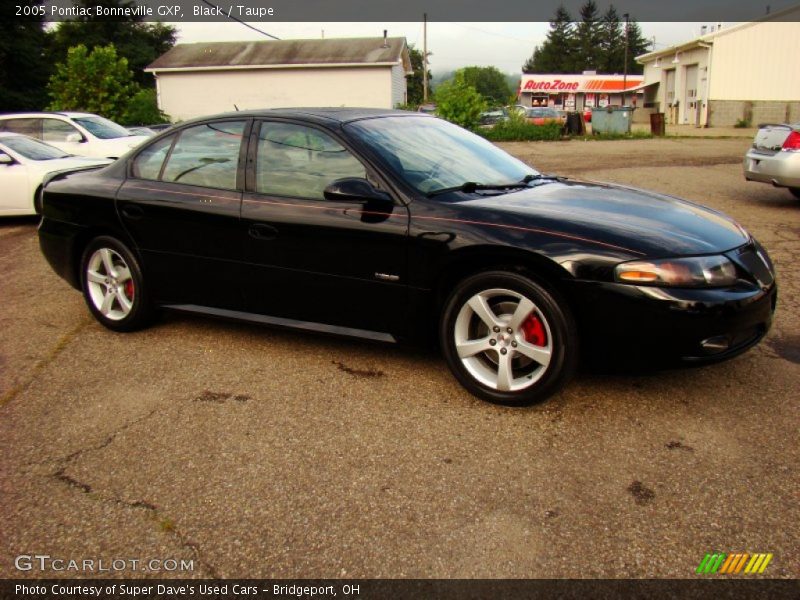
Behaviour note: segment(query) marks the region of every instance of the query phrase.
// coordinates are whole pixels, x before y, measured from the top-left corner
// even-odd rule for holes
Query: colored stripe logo
[[[773,557],[773,553],[757,553],[753,554],[745,553],[734,553],[730,554],[722,553],[715,553],[711,554],[707,553],[697,568],[696,573],[699,574],[759,574],[763,573]]]

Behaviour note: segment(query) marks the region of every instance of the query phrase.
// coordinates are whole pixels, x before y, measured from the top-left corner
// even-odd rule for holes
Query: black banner
[[[354,600],[477,600],[501,599],[505,600],[551,598],[566,600],[596,600],[624,598],[697,600],[711,598],[715,600],[743,600],[767,598],[772,600],[795,599],[800,596],[800,583],[796,580],[752,579],[714,579],[688,580],[430,580],[408,579],[384,580],[365,579],[271,580],[135,580],[124,579],[4,580],[0,583],[0,598],[21,600],[85,600],[96,598],[115,600],[132,599],[203,600],[315,600],[332,598]]]
[[[549,20],[561,3],[576,17],[584,0],[499,0],[490,3],[471,0],[437,0],[433,2],[417,0],[135,0],[118,4],[97,0],[19,0],[3,3],[5,18],[29,19],[33,18],[54,21],[77,19],[120,19],[133,17],[145,21],[188,22],[192,21],[299,22],[420,22],[426,13],[429,21],[484,22],[543,22]],[[600,14],[612,3],[620,15],[628,13],[639,22],[687,22],[728,23],[757,20],[769,14],[775,20],[800,21],[800,10],[790,10],[798,5],[796,0],[764,0],[760,3],[749,0],[673,0],[666,2],[631,0],[597,0]]]

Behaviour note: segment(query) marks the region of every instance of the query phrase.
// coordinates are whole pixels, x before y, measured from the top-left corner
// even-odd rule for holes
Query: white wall
[[[713,61],[711,83],[711,99],[759,101],[800,101],[800,22],[763,22],[719,35],[714,40]]]
[[[407,101],[407,83],[405,71],[402,64],[398,64],[391,68],[392,86],[392,108],[400,104],[405,104]]]
[[[312,68],[177,72],[157,73],[159,107],[175,121],[235,110],[234,103],[240,110],[249,109],[289,107],[362,107],[393,108],[395,102],[393,98],[392,71],[390,67],[344,67],[340,68]]]

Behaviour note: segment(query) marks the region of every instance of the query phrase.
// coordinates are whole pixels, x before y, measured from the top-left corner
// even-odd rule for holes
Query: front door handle
[[[278,237],[278,231],[274,226],[263,224],[254,224],[250,226],[248,231],[249,235],[255,239],[265,241],[272,240]]]
[[[124,206],[121,210],[122,214],[126,217],[134,220],[144,218],[144,210],[138,205],[133,204]]]

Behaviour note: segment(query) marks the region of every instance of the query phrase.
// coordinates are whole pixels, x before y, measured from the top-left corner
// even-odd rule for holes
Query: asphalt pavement
[[[16,569],[17,556],[43,554],[68,560],[136,560],[113,574],[129,576],[423,578],[691,577],[706,552],[769,552],[774,556],[764,576],[800,577],[800,502],[797,469],[800,414],[800,203],[786,191],[743,181],[740,164],[748,139],[668,139],[631,141],[504,144],[507,149],[543,171],[623,183],[677,194],[730,213],[768,248],[777,266],[780,289],[775,325],[764,343],[737,359],[710,367],[626,375],[581,371],[564,391],[543,404],[523,409],[502,408],[479,401],[461,389],[438,354],[175,314],[164,315],[154,327],[132,334],[112,334],[91,319],[81,296],[52,272],[38,250],[35,220],[11,219],[0,223],[0,577],[91,576],[93,572]],[[192,570],[140,570],[152,560],[191,561]]]

